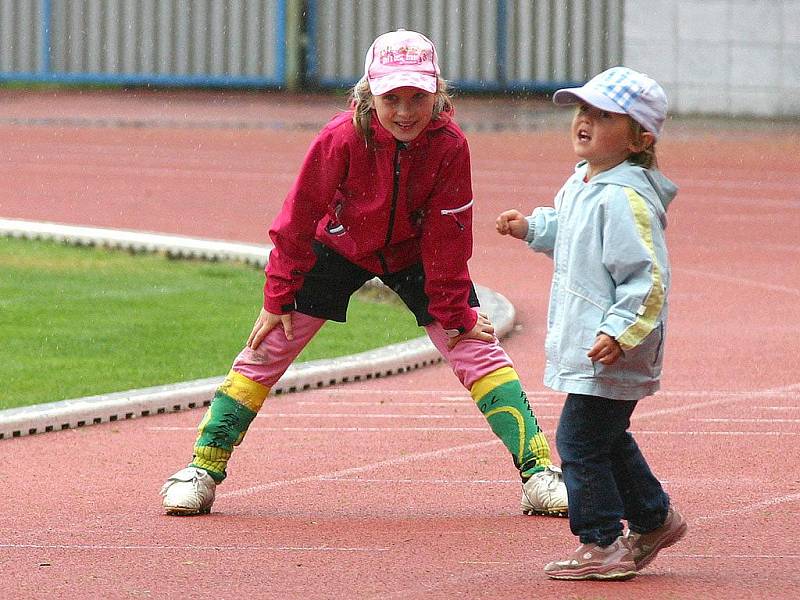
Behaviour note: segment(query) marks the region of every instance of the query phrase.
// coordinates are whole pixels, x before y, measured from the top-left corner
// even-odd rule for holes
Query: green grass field
[[[160,255],[138,254],[94,248],[78,248],[54,243],[0,238],[0,409],[196,379],[224,375],[245,341],[262,303],[263,272],[251,266],[231,263],[170,259]],[[351,301],[347,324],[327,323],[298,360],[305,360],[346,355],[423,335],[409,311],[397,302],[376,302],[357,294]]]

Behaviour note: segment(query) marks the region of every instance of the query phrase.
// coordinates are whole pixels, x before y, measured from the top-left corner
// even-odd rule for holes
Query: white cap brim
[[[556,105],[570,105],[585,102],[597,108],[610,112],[622,114],[626,114],[625,110],[610,98],[599,92],[590,88],[585,87],[561,89],[555,92],[552,99]]]
[[[380,96],[394,89],[405,87],[414,87],[430,93],[436,93],[438,85],[438,80],[436,76],[427,73],[415,72],[395,72],[376,78],[368,78],[371,93],[375,96]]]

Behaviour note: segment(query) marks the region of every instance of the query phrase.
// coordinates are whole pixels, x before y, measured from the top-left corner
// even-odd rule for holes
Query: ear
[[[655,143],[656,139],[653,133],[646,131],[642,131],[637,138],[632,140],[629,145],[629,150],[633,153],[638,153],[644,151]]]

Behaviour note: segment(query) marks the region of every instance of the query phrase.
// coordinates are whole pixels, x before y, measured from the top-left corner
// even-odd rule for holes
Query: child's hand
[[[476,339],[488,342],[494,341],[494,327],[487,315],[483,313],[479,313],[475,326],[471,330],[453,338],[448,339],[447,343],[448,349],[453,349],[458,342],[465,339]]]
[[[528,230],[528,223],[524,215],[518,211],[513,209],[502,212],[496,220],[496,229],[499,234],[504,235],[510,235],[515,238],[519,239],[523,239],[527,236]]]
[[[599,362],[605,365],[612,365],[622,356],[623,352],[618,342],[612,337],[604,333],[599,333],[596,338],[595,343],[587,355],[593,362]]]
[[[263,307],[260,313],[247,340],[247,346],[253,350],[256,350],[268,333],[278,325],[283,327],[287,340],[293,340],[293,330],[291,313],[287,314],[275,314],[267,312]]]

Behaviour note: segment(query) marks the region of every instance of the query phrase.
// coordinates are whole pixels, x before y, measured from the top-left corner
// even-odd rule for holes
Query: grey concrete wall
[[[780,117],[800,117],[800,0],[626,0],[623,58],[626,65],[649,74],[664,86],[670,99],[670,110],[682,114],[721,114],[737,116]]]

